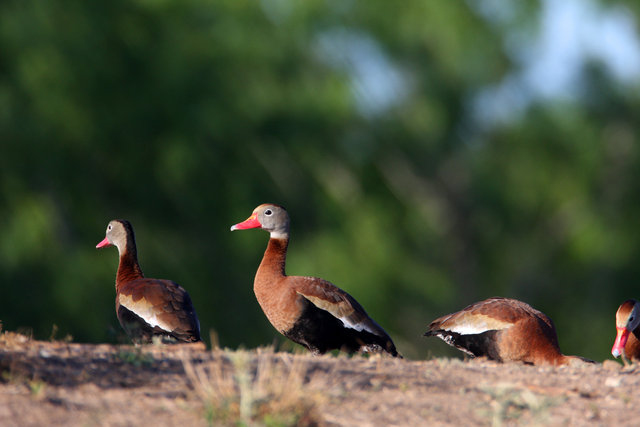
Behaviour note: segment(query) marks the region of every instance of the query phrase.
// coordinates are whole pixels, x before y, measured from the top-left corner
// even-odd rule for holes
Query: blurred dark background
[[[249,348],[284,341],[263,316],[253,294],[252,281],[269,237],[264,231],[229,232],[230,225],[246,219],[258,203],[275,202],[286,206],[293,222],[287,273],[324,277],[352,294],[395,340],[400,351],[410,358],[459,354],[438,340],[421,337],[430,320],[495,294],[522,299],[555,319],[562,351],[599,360],[609,358],[614,336],[614,312],[624,299],[640,296],[640,153],[638,127],[640,114],[639,3],[632,1],[469,2],[286,0],[47,2],[22,0],[0,2],[0,319],[5,330],[31,330],[36,338],[72,336],[76,342],[119,342],[122,333],[114,312],[117,249],[95,250],[111,218],[128,218],[135,228],[141,265],[147,277],[174,279],[191,293],[205,337],[214,329],[222,346]]]

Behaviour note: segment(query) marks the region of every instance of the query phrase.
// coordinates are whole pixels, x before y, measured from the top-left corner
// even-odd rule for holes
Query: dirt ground
[[[379,357],[313,356],[306,354],[277,353],[267,348],[249,351],[209,350],[199,345],[164,346],[152,345],[143,347],[81,344],[30,340],[22,335],[5,332],[0,337],[0,426],[139,426],[261,425],[272,426],[301,425],[339,426],[582,425],[637,426],[640,404],[640,369],[635,365],[625,367],[613,361],[576,367],[537,367],[518,364],[501,364],[480,360],[439,359],[416,361]]]

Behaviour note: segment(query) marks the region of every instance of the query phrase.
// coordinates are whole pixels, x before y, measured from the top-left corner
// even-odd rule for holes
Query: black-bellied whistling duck
[[[163,342],[167,343],[200,341],[200,325],[190,297],[184,289],[173,281],[145,278],[138,262],[134,232],[130,223],[125,220],[113,220],[108,223],[105,237],[95,248],[116,246],[120,256],[116,279],[116,311],[119,322],[127,334],[135,344],[152,342],[153,337],[157,337]]]
[[[616,313],[616,325],[617,335],[612,350],[612,355],[617,358],[622,355],[623,359],[636,360],[640,360],[640,303],[634,299],[630,299],[621,304]]]
[[[590,362],[578,356],[565,356],[560,351],[555,328],[551,319],[546,315],[523,302],[513,299],[494,297],[468,306],[461,311],[438,318],[431,323],[425,336],[437,336],[450,345],[474,357],[484,357],[501,362],[516,361],[537,365],[542,364],[563,365],[575,361]]]
[[[394,343],[384,330],[373,320],[367,314],[361,305],[347,293],[326,280],[313,277],[287,276],[285,272],[286,257],[289,240],[289,215],[283,207],[273,204],[262,204],[256,208],[248,219],[231,227],[231,231],[255,228],[260,228],[269,232],[270,238],[263,258],[255,276],[254,289],[257,300],[271,324],[281,333],[291,340],[304,346],[315,354],[322,354],[330,350],[337,349],[349,352],[386,352],[394,356],[398,356]]]

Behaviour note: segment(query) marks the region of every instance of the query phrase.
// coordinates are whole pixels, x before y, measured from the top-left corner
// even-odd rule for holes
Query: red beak
[[[617,335],[613,346],[611,351],[613,356],[617,358],[624,353],[624,348],[629,337],[630,331],[623,327],[617,327]]]
[[[257,217],[257,213],[253,213],[248,219],[240,223],[236,224],[231,227],[231,231],[255,228],[259,228],[263,225],[258,221]]]
[[[96,245],[96,248],[101,248],[106,247],[111,245],[111,244],[106,237],[103,240]]]

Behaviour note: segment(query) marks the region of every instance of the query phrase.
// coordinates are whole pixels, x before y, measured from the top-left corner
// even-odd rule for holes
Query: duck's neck
[[[286,257],[289,240],[289,237],[279,238],[271,237],[256,275],[256,284],[259,278],[270,280],[270,279],[283,277],[286,275],[285,271]]]
[[[637,360],[640,356],[640,340],[637,338],[640,337],[640,327],[637,327],[629,336],[624,348],[626,356],[630,359],[634,359]]]
[[[581,358],[576,356],[571,356],[565,355],[561,352],[559,347],[557,343],[557,337],[554,336],[555,339],[547,346],[542,346],[539,350],[537,356],[539,360],[543,360],[547,363],[551,365],[559,366],[560,365],[573,364],[575,360],[581,360]]]
[[[138,263],[137,254],[135,243],[130,243],[121,251],[116,280],[116,292],[118,292],[123,284],[144,277],[143,273]]]

